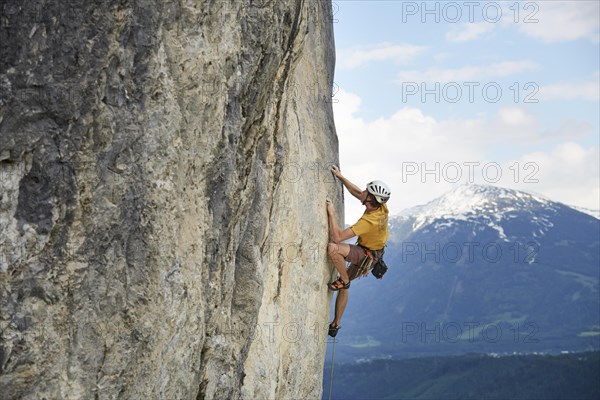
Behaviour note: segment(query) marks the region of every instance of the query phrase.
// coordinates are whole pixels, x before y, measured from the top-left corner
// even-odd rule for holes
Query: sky
[[[334,0],[332,12],[336,49],[336,66],[332,98],[335,122],[340,144],[340,168],[345,177],[362,187],[375,178],[385,181],[393,192],[388,206],[393,216],[406,208],[426,203],[463,183],[488,184],[532,192],[566,204],[600,210],[600,103],[600,1],[524,1],[520,2],[462,1],[366,1]],[[360,217],[365,207],[346,195],[346,223],[352,224]]]

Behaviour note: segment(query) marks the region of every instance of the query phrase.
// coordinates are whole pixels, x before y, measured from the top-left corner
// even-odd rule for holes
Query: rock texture
[[[72,399],[319,398],[330,297],[324,285],[332,272],[324,251],[328,240],[324,199],[329,194],[341,209],[343,193],[326,169],[337,160],[337,144],[331,108],[334,55],[330,1],[302,0],[186,1],[132,0],[42,1],[3,0],[0,4],[0,388],[2,399]]]

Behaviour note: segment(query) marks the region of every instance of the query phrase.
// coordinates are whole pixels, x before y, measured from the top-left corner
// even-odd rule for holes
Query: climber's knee
[[[335,243],[329,243],[328,246],[328,254],[330,257],[334,257],[335,255],[339,254],[339,245]]]
[[[350,251],[350,247],[348,244],[344,243],[338,244],[332,242],[328,244],[328,254],[330,258],[335,259],[338,257],[342,259],[344,259],[349,255]]]

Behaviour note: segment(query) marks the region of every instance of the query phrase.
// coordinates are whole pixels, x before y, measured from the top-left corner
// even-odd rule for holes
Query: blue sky
[[[534,192],[564,203],[594,209],[600,209],[599,135],[600,1],[473,2],[349,1],[333,1],[333,12],[336,48],[336,66],[334,94],[334,112],[340,144],[341,172],[361,186],[373,179],[382,179],[392,187],[393,195],[389,205],[393,214],[404,208],[427,202],[457,185],[468,181],[491,184]],[[351,224],[361,215],[362,207],[349,200],[346,205],[346,221]]]

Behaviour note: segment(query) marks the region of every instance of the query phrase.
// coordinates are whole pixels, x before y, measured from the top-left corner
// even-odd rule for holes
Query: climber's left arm
[[[327,205],[327,211],[328,217],[329,231],[331,236],[331,240],[335,243],[340,243],[357,235],[349,228],[343,230],[338,227],[335,216],[335,212],[333,204],[331,200],[328,197],[326,201]]]

